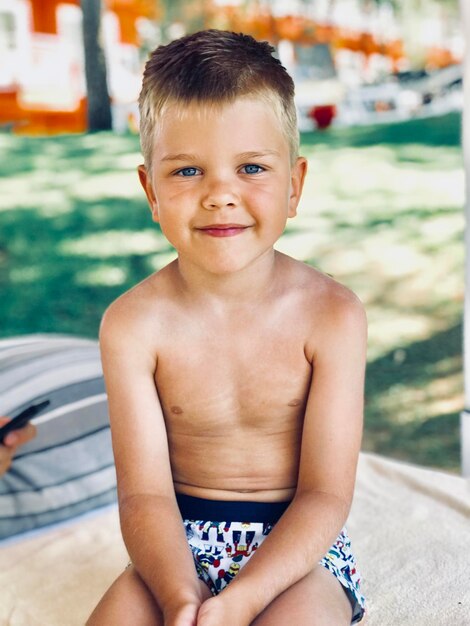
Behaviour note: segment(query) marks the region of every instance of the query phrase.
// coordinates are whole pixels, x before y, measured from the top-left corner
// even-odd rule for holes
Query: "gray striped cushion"
[[[38,433],[35,439],[19,449],[11,468],[0,480],[0,539],[65,519],[115,501],[116,497],[116,484],[105,391],[97,342],[76,337],[56,335],[29,335],[0,340],[0,415],[15,415],[28,405],[46,398],[51,402],[43,413],[34,419]]]

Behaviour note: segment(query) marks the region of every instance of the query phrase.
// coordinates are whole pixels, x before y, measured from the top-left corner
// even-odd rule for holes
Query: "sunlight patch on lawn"
[[[418,306],[427,307],[431,301],[436,305],[434,315],[439,318],[452,318],[451,309],[455,312],[456,308],[463,308],[464,290],[464,267],[458,264],[459,259],[443,258],[438,261],[439,266],[432,271],[419,273],[407,279],[405,287],[396,285],[389,295],[390,299],[394,299],[397,305],[403,307]],[[432,301],[429,297],[432,292]],[[409,294],[413,294],[411,299]]]
[[[325,265],[330,273],[337,274],[347,274],[353,269],[350,264],[353,257],[356,261],[354,271],[358,271],[361,267],[359,260],[362,252],[362,270],[380,275],[385,280],[405,276],[425,268],[428,262],[428,258],[417,250],[403,244],[389,241],[385,244],[383,236],[376,239],[372,238],[364,241],[362,249],[354,251],[346,250],[337,250],[326,254]],[[386,240],[392,237],[385,237]]]
[[[391,149],[378,147],[354,149],[341,149],[313,155],[309,160],[309,175],[306,182],[306,195],[309,199],[308,205],[304,198],[299,211],[300,215],[312,212],[316,213],[326,210],[344,211],[343,217],[352,225],[361,222],[371,209],[390,215],[394,210],[405,211],[421,205],[430,210],[444,206],[462,207],[464,202],[464,174],[461,162],[449,158],[449,166],[454,165],[454,169],[447,167],[437,169],[421,164],[399,162]],[[440,152],[446,152],[443,147]]]
[[[412,311],[408,312],[398,309],[387,309],[386,306],[368,305],[367,310],[369,333],[369,343],[368,356],[370,360],[374,360],[387,353],[395,347],[409,344],[415,341],[426,339],[434,333],[447,328],[448,321],[444,324],[437,321],[428,315]]]
[[[138,179],[136,170],[138,165],[144,162],[141,154],[137,152],[133,152],[120,154],[115,154],[111,151],[103,153],[102,149],[95,152],[91,152],[84,160],[83,164],[84,166],[83,171],[86,177],[87,173],[94,178],[97,175],[110,172],[124,174],[132,173],[135,179]]]
[[[137,180],[137,175],[136,170],[138,166],[143,163],[143,156],[138,152],[132,152],[113,156],[111,162],[108,155],[104,158],[96,160],[96,156],[87,164],[93,166],[98,165],[107,169],[119,170],[123,170],[126,172],[132,171]]]
[[[61,213],[69,211],[72,207],[69,191],[72,186],[81,184],[83,173],[78,170],[67,171],[59,173],[47,170],[36,170],[36,171],[15,176],[11,175],[6,179],[1,179],[1,193],[2,197],[1,210],[8,210],[13,209],[18,210],[27,209],[33,207],[44,215]]]
[[[98,267],[81,271],[76,274],[75,281],[77,285],[102,286],[114,286],[124,284],[127,278],[127,273],[121,268],[110,265],[102,265]]]
[[[453,373],[461,371],[462,361],[460,354],[459,356],[448,357],[440,360],[439,362],[435,364],[434,369],[435,374],[446,376]]]
[[[40,279],[42,271],[41,268],[34,266],[27,267],[19,267],[13,268],[10,272],[9,277],[11,282],[15,284],[20,283],[31,283],[36,281]]]
[[[440,332],[446,330],[449,324],[449,316],[439,319],[428,314],[409,311],[407,313],[398,307],[386,309],[386,305],[366,305],[368,321],[368,333],[369,337],[368,358],[372,361],[378,359],[391,351],[395,346],[405,346],[414,342],[427,339]]]
[[[124,172],[112,172],[98,173],[89,177],[85,177],[80,181],[71,186],[68,190],[71,195],[78,199],[87,201],[112,197],[117,197],[125,203],[125,199],[132,198],[141,197],[145,200],[138,178],[135,172],[122,171]]]
[[[450,170],[463,168],[463,160],[461,151],[453,146],[436,146],[424,145],[421,143],[406,143],[399,145],[393,145],[393,151],[395,154],[395,161],[414,163],[418,167],[422,167],[427,169]]]
[[[172,249],[170,251],[164,252],[153,256],[148,259],[148,263],[150,267],[153,271],[158,271],[176,259],[177,255],[176,250]]]
[[[62,241],[59,245],[60,252],[65,255],[83,256],[97,258],[106,258],[119,256],[138,255],[146,255],[159,251],[167,250],[169,245],[157,230],[133,231],[117,230],[87,235],[79,239]]]
[[[448,375],[444,378],[435,378],[426,383],[416,387],[400,384],[391,386],[386,394],[382,394],[376,398],[374,403],[377,410],[381,410],[387,413],[394,412],[396,423],[404,424],[413,422],[426,420],[433,416],[439,416],[445,414],[457,412],[463,409],[463,375],[459,372],[452,375]]]
[[[427,246],[445,243],[452,238],[463,234],[464,228],[464,213],[463,210],[460,214],[456,214],[443,216],[431,216],[423,221],[421,225],[421,233],[422,239]]]
[[[278,250],[283,253],[304,261],[313,256],[317,248],[322,242],[323,238],[321,234],[312,230],[308,230],[305,228],[300,231],[291,231],[276,242],[275,247]]]
[[[64,200],[62,191],[53,186],[44,190],[39,187],[35,183],[31,174],[22,176],[11,176],[7,179],[1,180],[1,193],[2,201],[0,205],[0,211],[29,209],[33,206],[41,209],[45,203],[60,204]],[[41,177],[38,182],[42,184],[43,180]]]

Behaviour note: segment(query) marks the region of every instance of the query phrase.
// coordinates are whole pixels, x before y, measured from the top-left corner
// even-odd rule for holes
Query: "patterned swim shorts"
[[[193,556],[198,577],[207,584],[213,595],[217,595],[232,580],[262,543],[290,503],[229,502],[206,500],[184,495],[177,494],[177,500],[184,523],[186,534]],[[343,528],[336,540],[319,564],[330,571],[342,585],[351,603],[353,613],[352,624],[360,623],[364,615],[365,600],[360,591],[360,576],[356,568],[356,562],[346,530]],[[246,521],[235,521],[242,519]]]

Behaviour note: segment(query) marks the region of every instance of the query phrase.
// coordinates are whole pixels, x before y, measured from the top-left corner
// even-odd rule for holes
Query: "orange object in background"
[[[14,127],[14,133],[21,135],[48,135],[64,133],[84,133],[87,129],[87,100],[84,98],[79,101],[77,109],[70,111],[55,110],[45,109],[41,110],[37,108],[29,110],[25,109],[21,109],[24,117],[18,120]]]
[[[81,133],[87,130],[87,106],[85,97],[79,100],[75,109],[69,110],[54,109],[47,106],[36,105],[29,107],[21,103],[20,96],[18,89],[0,92],[0,126],[12,129],[16,134],[33,135],[55,134],[62,133]]]
[[[435,46],[427,49],[426,54],[426,66],[431,69],[441,69],[457,63],[460,61],[452,53],[450,50],[445,49]]]
[[[107,10],[114,12],[119,22],[120,34],[120,41],[124,44],[139,45],[139,39],[136,25],[139,19],[143,17],[154,19],[159,16],[159,8],[156,0],[103,0]]]
[[[83,61],[80,0],[11,0],[6,6],[2,5],[2,20],[0,24],[0,39],[3,43],[0,70],[0,125],[21,134],[48,134],[86,132],[87,126],[86,109],[87,105]],[[139,47],[138,20],[142,18],[153,18],[156,14],[156,4],[154,0],[102,0],[104,9],[102,25],[107,27],[107,50],[112,52],[108,60],[108,81],[115,75],[122,76],[121,67],[128,71],[131,66],[136,76],[140,71],[138,53]],[[126,85],[120,78],[120,83],[125,89]]]

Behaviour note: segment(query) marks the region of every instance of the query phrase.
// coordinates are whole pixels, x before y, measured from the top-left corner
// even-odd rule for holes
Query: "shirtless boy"
[[[292,80],[272,54],[272,47],[244,35],[206,30],[157,48],[146,65],[140,101],[142,146],[145,163],[138,170],[154,220],[178,253],[178,258],[113,302],[104,317],[100,335],[115,455],[122,533],[132,564],[109,589],[89,619],[88,626],[278,626],[349,625],[362,619],[363,603],[353,555],[343,527],[350,507],[361,440],[366,342],[366,322],[363,307],[353,293],[319,271],[272,249],[289,219],[295,216],[306,172],[307,161],[299,156]]]

